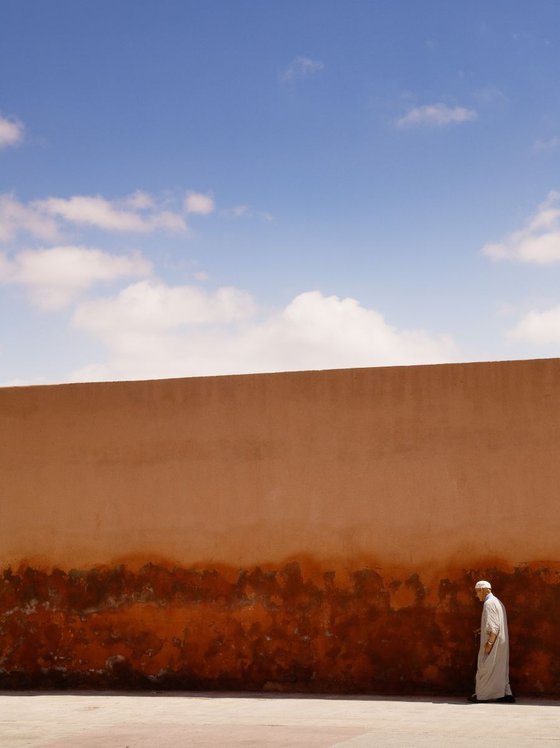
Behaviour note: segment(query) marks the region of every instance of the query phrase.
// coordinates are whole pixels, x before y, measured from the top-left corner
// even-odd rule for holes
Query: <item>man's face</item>
[[[479,600],[479,601],[483,602],[485,599],[489,591],[487,588],[483,588],[479,589],[476,589],[475,592],[476,595]]]

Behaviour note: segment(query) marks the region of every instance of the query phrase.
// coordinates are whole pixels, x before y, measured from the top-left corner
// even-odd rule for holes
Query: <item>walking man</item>
[[[476,678],[476,691],[470,699],[473,703],[488,702],[515,703],[509,683],[509,642],[506,611],[504,606],[497,597],[492,594],[491,585],[488,581],[482,580],[475,584],[475,594],[483,604],[480,633],[480,647],[478,655]]]

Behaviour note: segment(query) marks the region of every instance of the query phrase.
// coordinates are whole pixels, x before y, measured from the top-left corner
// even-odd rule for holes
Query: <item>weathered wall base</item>
[[[444,569],[427,579],[413,570],[388,573],[368,566],[351,572],[334,571],[306,558],[271,567],[264,566],[241,570],[228,567],[190,569],[150,563],[135,569],[126,565],[79,570],[5,569],[0,581],[0,688],[141,688],[269,690],[291,692],[418,694],[467,694],[472,693],[477,643],[473,632],[480,623],[480,605],[471,592],[475,578],[491,578],[508,611],[511,643],[511,681],[515,693],[560,698],[560,572],[538,564],[507,569],[498,565],[468,569]]]

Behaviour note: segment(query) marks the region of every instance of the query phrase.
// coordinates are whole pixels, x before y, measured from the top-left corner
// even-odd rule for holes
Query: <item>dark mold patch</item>
[[[28,567],[4,571],[0,581],[0,688],[139,688],[273,690],[293,692],[407,694],[466,694],[472,692],[477,646],[474,632],[480,621],[480,605],[471,593],[475,577],[492,578],[497,594],[507,606],[510,627],[512,687],[520,694],[560,698],[560,573],[544,568],[519,567],[508,573],[496,568],[446,571],[436,583],[426,583],[418,573],[382,576],[378,571],[365,567],[344,578],[328,568],[305,576],[297,561],[272,569],[188,569],[149,563],[134,572],[126,566],[51,572]]]

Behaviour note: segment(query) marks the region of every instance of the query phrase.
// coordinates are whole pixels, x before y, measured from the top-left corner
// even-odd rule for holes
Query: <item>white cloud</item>
[[[123,204],[135,211],[145,210],[151,208],[155,205],[155,199],[149,194],[142,190],[138,190],[124,199]]]
[[[99,281],[113,281],[124,277],[143,276],[151,273],[151,264],[138,253],[127,255],[113,255],[100,250],[74,246],[60,246],[48,249],[26,250],[17,253],[12,261],[0,254],[0,283],[20,285],[25,288],[34,304],[46,310],[54,310],[62,308],[76,300],[82,292]]]
[[[124,288],[115,298],[103,298],[85,302],[75,311],[74,322],[76,327],[87,330],[109,341],[115,331],[120,338],[122,332],[140,334],[144,332],[162,332],[190,325],[222,324],[246,318],[254,313],[255,305],[250,294],[231,287],[221,288],[212,293],[196,286],[169,286],[158,280],[144,280]]]
[[[461,107],[450,107],[442,103],[427,105],[417,107],[410,110],[404,115],[396,120],[397,127],[402,128],[425,125],[439,127],[471,121],[477,118],[477,112]]]
[[[0,149],[11,146],[16,146],[23,140],[24,132],[24,127],[22,123],[17,120],[7,118],[0,116]]]
[[[0,194],[0,242],[9,242],[19,233],[25,233],[45,241],[55,241],[58,237],[58,227],[56,222],[52,217],[44,215],[34,207],[28,206],[19,202],[11,193]]]
[[[63,229],[69,226],[101,229],[110,232],[148,233],[161,230],[181,233],[187,231],[188,227],[182,215],[159,207],[153,197],[142,191],[138,191],[120,200],[110,201],[100,196],[75,196],[68,198],[52,197],[24,204],[8,193],[0,195],[0,242],[10,241],[19,233],[25,233],[42,240],[53,241],[59,240]]]
[[[259,358],[264,358],[273,369],[294,368],[329,368],[412,363],[424,363],[435,360],[447,360],[454,355],[453,345],[450,339],[444,336],[434,336],[422,330],[399,330],[386,322],[382,314],[375,310],[364,308],[356,299],[325,296],[318,291],[301,293],[278,315],[269,319],[249,333],[246,339]]]
[[[544,311],[532,310],[524,316],[510,333],[510,337],[514,339],[526,341],[537,345],[556,344],[560,343],[560,305],[559,305]]]
[[[290,64],[280,75],[279,78],[281,82],[289,82],[295,80],[309,77],[323,70],[325,66],[323,62],[302,56],[297,56]]]
[[[88,332],[109,349],[109,362],[84,367],[73,375],[72,379],[128,379],[258,372],[437,362],[454,360],[457,355],[455,344],[448,336],[438,336],[422,330],[400,330],[388,324],[379,312],[363,307],[352,298],[326,297],[317,291],[300,294],[280,312],[266,315],[258,311],[252,298],[244,292],[229,288],[210,293],[194,287],[170,287],[158,282],[142,282],[130,286],[115,297],[88,302],[77,309],[74,318],[75,327]]]
[[[209,195],[192,192],[188,192],[185,201],[185,207],[188,213],[203,215],[210,215],[215,209],[215,204],[213,198]]]
[[[170,211],[154,211],[146,214],[145,209],[152,206],[151,198],[146,193],[137,192],[120,202],[108,200],[100,196],[74,196],[67,199],[54,197],[36,201],[33,205],[37,210],[71,223],[93,227],[109,231],[146,233],[161,229],[179,232],[185,231],[187,227],[183,217]]]
[[[548,264],[560,261],[560,193],[551,191],[544,202],[539,206],[536,212],[529,220],[525,228],[511,233],[501,242],[485,244],[481,252],[495,260],[509,260],[528,263]]]

